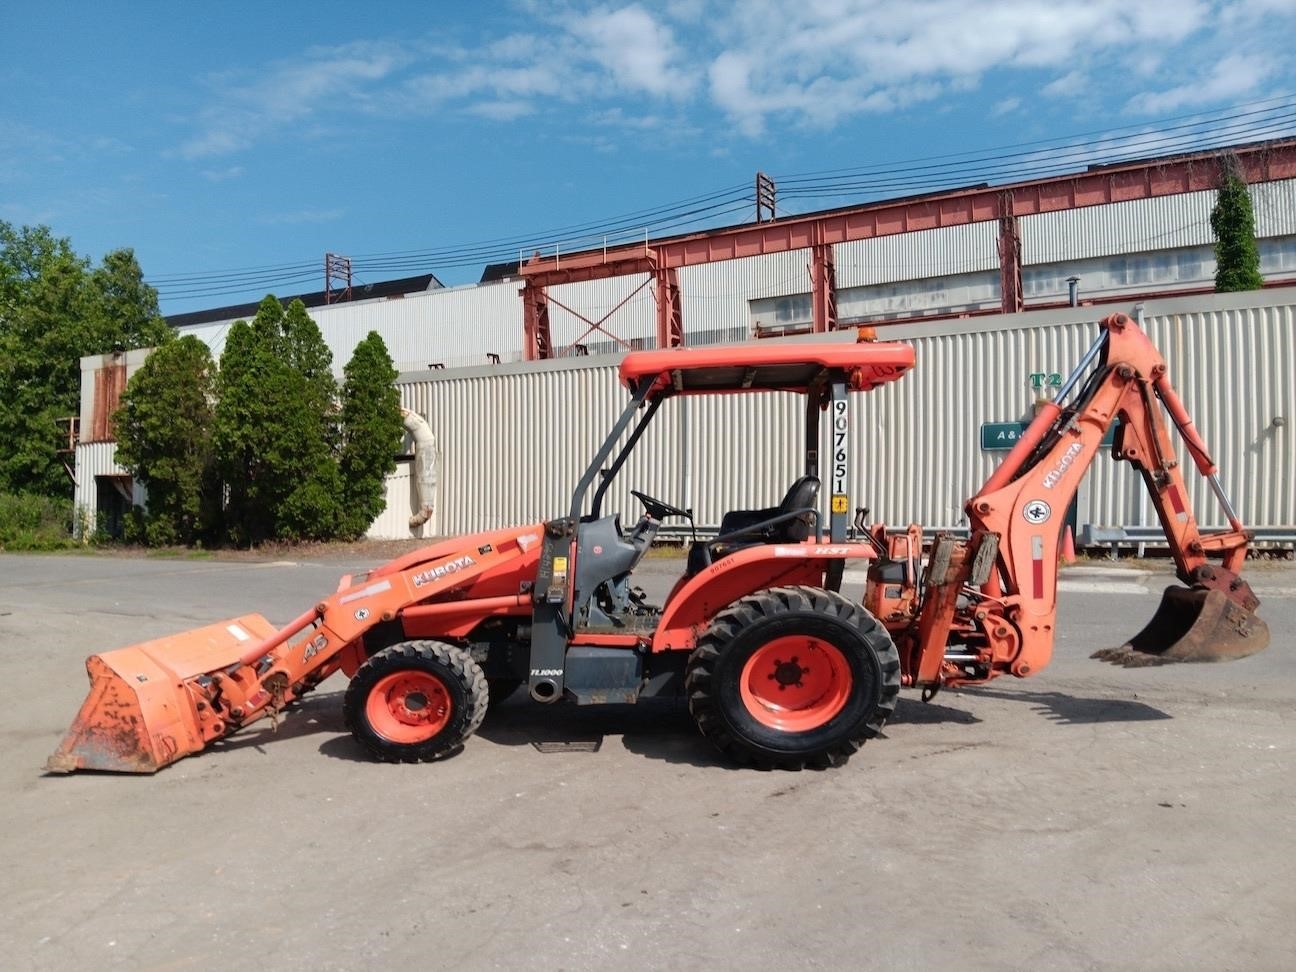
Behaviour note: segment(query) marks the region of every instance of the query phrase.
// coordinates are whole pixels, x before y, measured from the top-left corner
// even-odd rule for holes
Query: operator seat
[[[710,541],[695,541],[690,548],[685,576],[692,576],[708,565],[707,548],[711,547],[711,562],[738,550],[761,544],[776,543],[799,543],[807,539],[814,528],[817,516],[817,506],[821,483],[816,476],[805,475],[795,480],[777,506],[758,510],[736,510],[726,513],[722,518],[717,539]],[[790,517],[762,527],[767,522],[785,516]],[[806,511],[795,517],[788,516],[798,510]]]

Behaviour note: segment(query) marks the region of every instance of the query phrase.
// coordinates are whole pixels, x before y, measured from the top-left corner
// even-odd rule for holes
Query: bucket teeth
[[[1269,637],[1267,625],[1252,611],[1239,606],[1220,590],[1171,586],[1166,589],[1159,607],[1148,625],[1121,647],[1098,650],[1090,657],[1126,667],[1140,667],[1173,663],[1230,661],[1242,658],[1260,651],[1268,645]]]

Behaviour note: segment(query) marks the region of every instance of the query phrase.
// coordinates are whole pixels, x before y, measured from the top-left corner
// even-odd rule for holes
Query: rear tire
[[[373,654],[359,669],[349,684],[344,700],[345,721],[356,740],[378,759],[389,762],[424,762],[455,754],[481,723],[488,708],[488,686],[484,673],[466,650],[433,641],[413,641],[393,645]]]
[[[741,599],[717,615],[689,658],[685,682],[689,708],[701,732],[732,760],[761,769],[827,768],[842,765],[867,739],[877,736],[893,711],[900,686],[900,657],[886,629],[867,610],[834,592],[808,587],[786,587],[761,591]]]

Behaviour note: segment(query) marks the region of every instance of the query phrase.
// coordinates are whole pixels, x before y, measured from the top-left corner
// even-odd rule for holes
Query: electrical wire
[[[1289,94],[1238,105],[1218,113],[1185,115],[1165,119],[1153,127],[1135,125],[1020,143],[982,152],[974,151],[775,176],[779,200],[847,200],[866,202],[880,197],[943,191],[993,182],[1026,181],[1077,170],[1078,166],[1098,167],[1155,156],[1203,151],[1241,142],[1254,142],[1296,133],[1296,103]],[[514,237],[502,237],[434,248],[361,254],[351,257],[352,274],[417,273],[524,259],[529,251],[567,252],[621,244],[654,235],[713,227],[728,216],[751,211],[755,198],[752,184],[717,189],[671,203]],[[319,278],[320,260],[255,267],[160,275],[148,279],[165,301],[248,294]]]

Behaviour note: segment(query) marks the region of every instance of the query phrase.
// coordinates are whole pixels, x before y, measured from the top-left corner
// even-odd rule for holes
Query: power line
[[[1079,145],[1024,164],[1006,156],[990,157],[957,169],[947,169],[916,175],[887,173],[875,178],[857,178],[851,182],[840,181],[794,184],[788,186],[780,181],[780,197],[813,197],[855,195],[881,190],[892,192],[918,188],[933,188],[953,182],[964,183],[1009,176],[1016,180],[1035,178],[1071,171],[1086,163],[1106,165],[1145,158],[1150,154],[1174,154],[1185,149],[1202,149],[1235,142],[1238,136],[1244,135],[1250,140],[1296,131],[1296,110],[1268,120],[1268,125],[1243,127],[1229,126],[1216,130],[1209,146],[1183,135],[1166,138],[1147,138],[1123,151],[1116,151],[1097,156],[1090,147]]]
[[[1182,126],[1169,125],[1170,122],[1187,121],[1191,124],[1213,124],[1218,121],[1290,107],[1296,94],[1289,93],[1225,108],[1217,117],[1201,112],[1167,118],[1155,123],[1157,132],[1170,131]],[[911,171],[917,163],[932,163],[978,155],[979,150],[965,150],[960,152],[875,163],[870,166],[840,168],[807,172],[778,177],[780,186],[790,179],[805,178],[881,168],[893,169],[901,166]],[[1135,124],[1012,144],[985,151],[1033,148],[1072,143],[1080,139],[1096,141],[1121,139],[1121,132],[1148,131],[1148,125]],[[1243,108],[1257,108],[1254,112],[1240,112]],[[1273,103],[1272,109],[1255,107]]]
[[[1079,165],[1112,164],[1153,155],[1206,150],[1241,141],[1255,141],[1296,131],[1296,107],[1290,94],[1234,106],[1216,114],[1183,115],[1163,120],[1154,127],[1131,125],[1101,131],[1025,142],[980,152],[971,151],[778,176],[780,199],[831,200],[934,191],[993,180],[1019,181],[1072,171]],[[752,188],[747,184],[720,189],[662,205],[516,237],[504,237],[426,249],[382,252],[352,256],[354,267],[374,273],[444,269],[524,259],[530,250],[588,250],[601,244],[620,245],[646,236],[706,227],[729,215],[752,210]],[[247,293],[318,277],[319,261],[302,262],[214,271],[164,275],[149,279],[164,299],[173,300]]]

